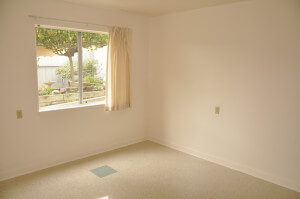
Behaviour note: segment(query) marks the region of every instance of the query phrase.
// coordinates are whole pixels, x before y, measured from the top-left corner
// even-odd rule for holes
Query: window
[[[95,105],[105,103],[105,87],[106,73],[107,51],[108,34],[96,32],[73,31],[69,29],[51,28],[40,26],[36,26],[36,33],[37,64],[38,76],[39,110],[42,111],[75,107],[86,105]]]

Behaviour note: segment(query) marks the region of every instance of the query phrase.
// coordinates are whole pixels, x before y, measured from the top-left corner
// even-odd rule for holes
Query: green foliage
[[[83,70],[82,72],[83,78],[90,75],[94,77],[97,73],[97,67],[96,69],[97,60],[86,60],[83,64]],[[68,61],[66,64],[57,68],[56,69],[56,75],[57,75],[61,78],[66,78],[70,79],[71,77],[70,67],[70,63]],[[74,74],[77,75],[78,75],[78,62],[74,62]],[[78,80],[78,76],[75,76],[75,83],[77,78],[77,82]]]
[[[57,55],[70,57],[74,55],[78,50],[77,47],[77,32],[73,31],[53,29],[43,28],[36,27],[36,45],[45,47],[45,48],[50,50]],[[108,39],[108,35],[106,34],[93,33],[87,32],[83,32],[82,35],[82,47],[85,48],[92,50],[97,50],[95,49],[100,48],[107,45]]]
[[[37,66],[39,66],[39,64],[40,58],[38,56],[36,62],[37,62]]]
[[[95,65],[98,63],[97,60],[88,60],[84,62],[83,65],[82,74],[83,72],[83,78],[89,75],[94,76],[97,74],[97,69]]]
[[[88,76],[87,74],[86,78],[85,76],[83,80],[84,83],[97,84],[103,84],[103,81],[89,74]]]
[[[56,69],[56,75],[57,75],[61,78],[65,79],[66,78],[70,79],[71,78],[70,65],[69,63],[66,64],[57,68]],[[77,74],[78,67],[75,66],[74,73]]]
[[[45,86],[43,83],[41,90],[39,92],[40,97],[42,95],[51,95],[52,93],[52,89],[49,87],[45,87]]]
[[[101,86],[97,86],[99,87],[95,87],[97,88],[94,90],[99,91],[103,90],[103,87]]]

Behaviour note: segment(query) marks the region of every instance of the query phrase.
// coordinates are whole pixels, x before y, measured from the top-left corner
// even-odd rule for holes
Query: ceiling
[[[237,2],[246,0],[61,0],[67,2],[74,3],[82,5],[97,7],[102,8],[107,8],[116,9],[128,12],[145,16],[157,16],[172,13],[190,10],[206,7]]]

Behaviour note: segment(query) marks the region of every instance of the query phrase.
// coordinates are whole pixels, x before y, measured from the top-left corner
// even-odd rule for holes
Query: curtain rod
[[[64,20],[56,18],[52,18],[39,16],[27,15],[31,18],[33,18],[37,20],[38,19],[54,20],[55,21],[67,22],[72,23],[83,24],[87,26],[90,25],[95,26],[108,27],[110,27],[106,25],[96,24],[90,23],[80,22],[69,20]]]

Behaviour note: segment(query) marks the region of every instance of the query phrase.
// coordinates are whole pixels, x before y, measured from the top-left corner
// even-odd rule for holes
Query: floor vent
[[[90,171],[100,178],[102,178],[109,175],[117,172],[116,170],[106,165],[104,166],[103,166],[90,170]]]

